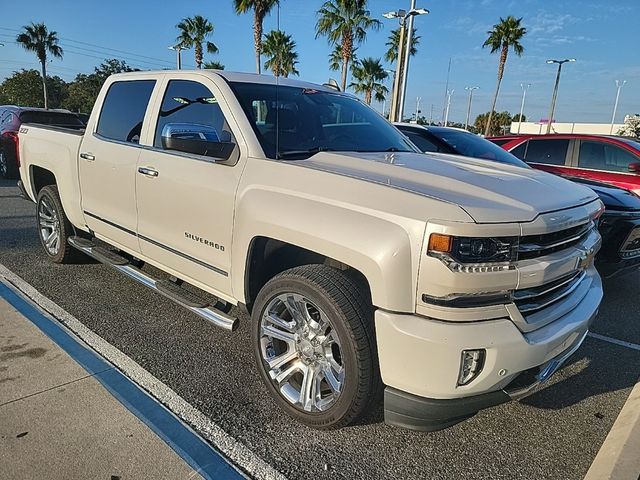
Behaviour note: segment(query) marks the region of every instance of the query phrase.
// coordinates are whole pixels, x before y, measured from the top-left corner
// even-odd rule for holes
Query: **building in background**
[[[611,131],[611,123],[559,123],[553,122],[551,128],[551,133],[574,134],[586,134],[609,135],[612,130],[614,135],[626,125],[623,124],[614,124]],[[522,122],[518,131],[519,122],[511,122],[510,133],[514,134],[518,132],[522,134],[546,134],[547,122]]]

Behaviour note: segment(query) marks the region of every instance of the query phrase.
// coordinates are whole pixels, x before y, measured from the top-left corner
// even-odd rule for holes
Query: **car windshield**
[[[234,82],[232,87],[256,134],[266,156],[273,159],[296,159],[307,158],[320,151],[397,152],[401,151],[416,152],[415,148],[403,135],[376,112],[355,98],[345,94],[309,88]]]
[[[526,168],[530,168],[527,164],[516,157],[490,141],[471,133],[450,129],[429,128],[429,131],[451,147],[457,153],[461,155],[505,163]]]
[[[20,114],[20,119],[22,123],[35,123],[59,126],[84,126],[84,124],[77,115],[70,113],[46,111],[25,111]]]

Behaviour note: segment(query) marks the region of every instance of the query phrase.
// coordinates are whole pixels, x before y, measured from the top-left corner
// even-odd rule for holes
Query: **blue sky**
[[[640,3],[636,0],[601,1],[589,0],[418,0],[418,7],[428,8],[432,13],[417,18],[416,25],[422,38],[418,55],[411,60],[406,112],[415,111],[416,97],[420,96],[422,114],[429,117],[432,104],[436,121],[442,116],[448,61],[452,59],[450,86],[454,91],[449,119],[464,122],[467,100],[464,86],[480,86],[474,95],[472,117],[489,109],[495,85],[498,58],[482,47],[487,31],[503,15],[521,16],[529,32],[524,40],[525,54],[520,58],[510,54],[497,109],[517,113],[520,107],[521,83],[531,83],[525,113],[532,121],[547,117],[556,67],[544,63],[547,58],[576,57],[578,62],[564,66],[555,118],[559,121],[610,122],[615,94],[615,79],[628,80],[621,95],[617,121],[621,121],[625,113],[640,113],[640,63],[636,45]],[[0,19],[0,71],[0,80],[20,68],[37,67],[35,57],[12,43],[18,28],[31,21],[42,21],[58,32],[66,55],[62,61],[57,59],[50,64],[50,72],[70,81],[79,72],[89,72],[106,57],[122,58],[140,68],[161,68],[174,66],[175,54],[166,48],[173,43],[176,35],[175,24],[183,17],[201,13],[215,24],[213,39],[221,53],[210,57],[224,63],[228,70],[254,71],[254,61],[251,15],[235,16],[231,0],[184,0],[173,2],[111,0],[107,1],[32,0],[28,2],[13,2]],[[292,35],[298,46],[300,78],[322,83],[330,76],[339,78],[339,72],[329,72],[327,58],[331,49],[324,38],[315,39],[315,14],[322,0],[281,0],[280,28]],[[388,32],[398,25],[395,21],[382,18],[382,12],[409,6],[409,0],[370,0],[368,9],[385,24],[380,31],[370,33],[358,52],[359,56],[383,57]],[[272,14],[265,22],[265,32],[276,27],[276,15]],[[193,66],[193,52],[187,51],[182,59],[187,66]]]

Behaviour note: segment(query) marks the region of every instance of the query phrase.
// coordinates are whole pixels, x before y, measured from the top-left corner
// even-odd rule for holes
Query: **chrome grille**
[[[513,295],[514,302],[520,311],[524,316],[532,314],[549,306],[557,302],[571,294],[580,284],[585,277],[586,271],[578,271],[562,277],[551,282],[539,286],[515,291]]]
[[[529,235],[521,237],[518,249],[518,259],[521,260],[535,258],[546,255],[565,249],[578,243],[585,238],[588,234],[595,226],[593,220],[583,224],[555,232],[545,234],[533,235]]]

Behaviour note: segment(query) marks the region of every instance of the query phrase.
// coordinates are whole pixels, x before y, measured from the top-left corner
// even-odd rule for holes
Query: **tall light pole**
[[[168,48],[176,51],[176,65],[178,70],[180,70],[182,66],[181,61],[181,52],[182,48],[180,44],[173,46],[169,46]]]
[[[447,127],[448,125],[448,119],[450,106],[451,102],[451,98],[455,90],[450,90],[448,91],[447,92],[447,100],[445,116],[444,122],[444,126]]]
[[[406,75],[408,72],[408,62],[406,59],[405,51],[410,54],[410,43],[412,36],[413,21],[412,20],[414,16],[429,13],[426,9],[415,9],[415,0],[411,0],[412,7],[408,12],[402,9],[385,13],[383,16],[389,19],[398,18],[400,26],[398,50],[397,65],[392,96],[392,103],[389,118],[390,121],[400,121],[402,117],[402,112],[404,105],[404,101],[403,96],[406,89]],[[406,24],[407,17],[410,19],[410,24],[408,37],[408,41],[405,40]],[[407,45],[409,48],[404,49]]]
[[[395,85],[396,77],[396,70],[389,69],[385,69],[385,72],[392,74],[393,81],[393,85]],[[385,118],[389,119],[390,117],[391,116],[386,114],[386,96],[383,102],[383,106],[382,113]],[[393,97],[393,90],[392,92],[392,99]],[[392,89],[394,88],[393,86]]]
[[[613,132],[613,128],[619,100],[620,95],[622,87],[626,84],[626,80],[622,81],[622,83],[618,80],[615,81],[617,90],[614,106],[610,129],[610,136]]]
[[[519,134],[521,129],[521,125],[523,116],[525,102],[526,96],[528,90],[531,86],[533,84],[525,84],[521,83],[520,85],[523,91],[523,94],[521,104],[519,120],[517,133]]]
[[[428,14],[430,10],[424,9],[416,9],[416,0],[411,0],[411,5],[408,14],[409,18],[406,44],[406,48],[404,50],[404,59],[401,78],[401,92],[399,98],[399,115],[402,119],[405,105],[406,92],[409,69],[409,65],[411,53],[411,46],[413,38],[414,22],[414,16]]]
[[[551,59],[547,60],[546,64],[558,64],[558,68],[556,78],[552,99],[549,118],[547,125],[547,134],[551,133],[551,129],[552,125],[555,108],[560,77],[562,66],[565,63],[570,62],[574,62],[577,60],[574,58],[570,58],[562,60]]]
[[[469,95],[468,102],[466,118],[465,123],[465,130],[469,129],[468,128],[470,117],[471,107],[472,103],[473,93],[475,90],[479,89],[479,86],[475,86],[471,87],[467,86],[469,87],[465,87],[465,90],[469,91]]]

